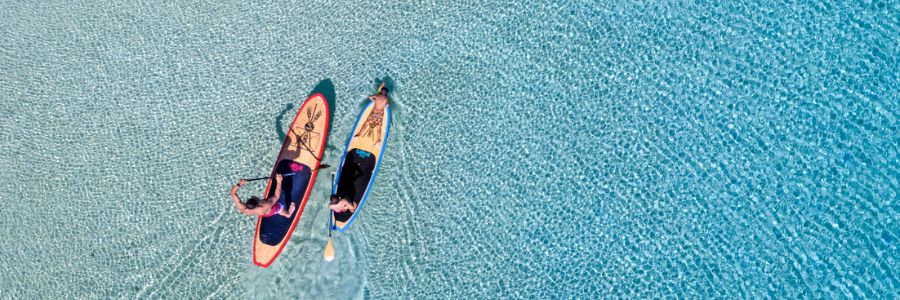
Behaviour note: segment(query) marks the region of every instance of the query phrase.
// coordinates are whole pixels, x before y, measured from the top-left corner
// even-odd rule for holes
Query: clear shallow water
[[[4,298],[173,298],[368,297],[372,298],[547,297],[894,297],[898,288],[898,74],[898,3],[873,1],[856,3],[753,3],[717,5],[698,3],[495,3],[473,2],[405,4],[363,3],[174,4],[158,2],[0,3],[0,200],[9,204],[0,209],[0,295]],[[254,220],[236,214],[225,193],[237,178],[267,173],[279,148],[278,130],[317,83],[330,78],[338,96],[328,162],[334,164],[373,80],[387,75],[396,81],[395,119],[377,187],[350,233],[336,238],[337,262],[322,263],[328,178],[323,175],[288,248],[269,270],[253,267],[250,256]]]

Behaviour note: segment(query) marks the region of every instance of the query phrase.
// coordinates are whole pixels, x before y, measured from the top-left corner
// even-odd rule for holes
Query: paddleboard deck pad
[[[259,217],[254,238],[253,253],[254,264],[263,267],[268,267],[279,255],[288,241],[300,218],[313,187],[325,148],[330,120],[330,111],[326,98],[320,93],[315,93],[305,100],[290,126],[270,176],[265,192],[266,197],[273,197],[276,193],[280,193],[279,201],[284,209],[288,210],[292,202],[296,207],[295,211],[289,218],[277,214],[267,217]],[[275,190],[276,186],[274,178],[275,174],[287,174],[294,173],[295,175],[283,177],[280,191]]]

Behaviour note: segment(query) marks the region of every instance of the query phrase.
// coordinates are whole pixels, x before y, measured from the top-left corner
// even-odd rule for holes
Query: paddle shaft
[[[323,254],[324,259],[327,263],[333,261],[335,257],[334,252],[332,240],[331,236],[333,227],[332,222],[333,213],[328,214],[328,223],[327,221],[328,229],[328,236],[326,245]],[[336,174],[332,173],[332,187],[334,180]]]
[[[303,174],[308,173],[322,169],[331,167],[330,166],[326,164],[322,164],[314,170],[309,170],[298,172],[282,174],[283,177],[291,176],[299,174]],[[268,179],[272,177],[270,176],[266,177],[264,177],[249,179],[245,179],[249,182],[250,181],[255,181],[259,180]]]
[[[334,217],[330,217],[328,218],[329,224],[328,222],[329,233],[329,237],[330,239],[332,232],[332,228],[333,230],[334,226],[332,223],[332,218]],[[333,171],[331,175],[332,182],[331,180],[332,185],[332,189],[334,186],[335,174]],[[333,216],[333,212],[329,215]],[[329,209],[330,211],[330,208]]]

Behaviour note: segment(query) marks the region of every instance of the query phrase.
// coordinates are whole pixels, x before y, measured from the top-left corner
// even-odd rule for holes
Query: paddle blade
[[[324,259],[326,262],[330,262],[334,260],[335,256],[331,237],[329,237],[324,251]]]

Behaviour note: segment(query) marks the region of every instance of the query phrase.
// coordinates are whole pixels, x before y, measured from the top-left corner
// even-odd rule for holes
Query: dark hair
[[[330,197],[330,200],[329,205],[333,205],[339,203],[341,199],[341,197],[336,194],[332,194]]]
[[[389,91],[390,90],[386,87],[382,87],[380,91],[379,90],[379,94],[388,95]]]
[[[245,202],[245,206],[249,209],[253,209],[259,206],[260,199],[256,196],[252,196]]]

